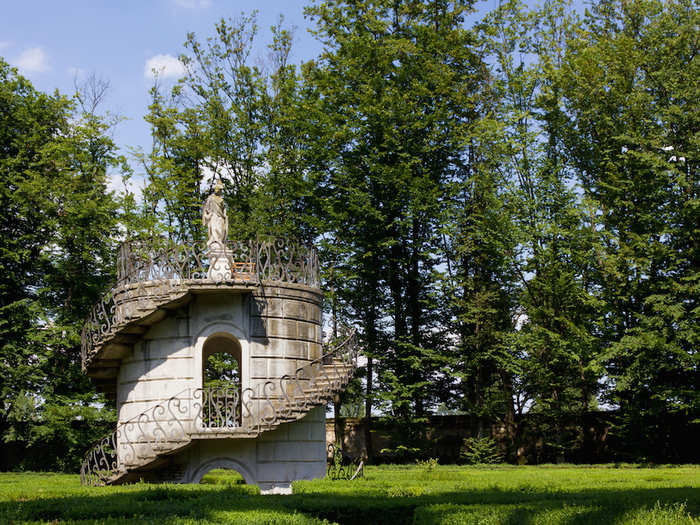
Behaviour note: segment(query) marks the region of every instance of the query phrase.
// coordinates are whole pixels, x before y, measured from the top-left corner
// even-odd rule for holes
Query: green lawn
[[[352,524],[509,524],[700,524],[700,466],[641,468],[633,466],[613,467],[585,467],[563,466],[517,467],[396,466],[367,468],[365,479],[351,482],[322,480],[295,483],[293,496],[260,496],[256,487],[244,485],[236,472],[213,471],[198,486],[156,485],[139,484],[121,487],[86,488],[80,486],[78,475],[22,473],[0,473],[0,523],[161,524],[200,524],[223,523],[259,524],[312,524],[329,523]]]

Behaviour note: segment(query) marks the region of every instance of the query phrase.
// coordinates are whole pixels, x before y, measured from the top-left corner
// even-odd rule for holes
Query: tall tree
[[[581,200],[575,188],[576,178],[562,154],[563,124],[559,76],[569,36],[576,26],[565,2],[551,1],[532,11],[519,2],[505,2],[484,21],[482,29],[494,62],[494,88],[499,100],[496,111],[499,135],[490,151],[505,183],[492,208],[502,207],[502,230],[489,261],[499,264],[502,300],[501,316],[511,313],[511,322],[501,317],[500,344],[491,345],[473,355],[500,356],[491,367],[492,378],[476,376],[474,383],[500,384],[511,393],[502,397],[505,422],[513,445],[522,454],[518,441],[523,428],[514,423],[514,413],[529,410],[529,420],[535,420],[547,446],[546,454],[562,459],[564,451],[572,451],[581,437],[583,417],[597,393],[599,342],[595,336],[597,304],[593,282],[595,272],[591,246],[596,236],[586,221]]]
[[[475,47],[474,35],[463,27],[470,6],[451,2],[413,2],[365,1],[361,2],[324,2],[306,11],[317,23],[316,35],[325,47],[319,59],[305,69],[305,84],[311,88],[310,96],[316,103],[319,135],[312,138],[324,147],[316,176],[327,230],[344,269],[344,295],[362,324],[365,341],[372,360],[368,361],[366,382],[369,416],[373,398],[374,368],[379,363],[379,383],[387,409],[406,424],[425,416],[437,400],[434,386],[444,363],[438,352],[439,317],[431,305],[437,285],[435,271],[440,262],[435,255],[441,239],[439,235],[445,204],[443,196],[454,172],[461,166],[466,137],[475,117],[471,97],[480,89],[485,71]],[[420,426],[408,425],[405,429],[419,438]]]
[[[105,422],[93,405],[101,400],[80,370],[80,330],[82,320],[112,275],[114,240],[117,233],[118,202],[106,188],[109,171],[121,169],[123,162],[107,133],[110,123],[96,114],[94,105],[88,103],[87,90],[82,93],[81,106],[78,110],[72,101],[58,94],[50,96],[36,91],[29,82],[0,60],[0,173],[2,177],[0,231],[0,266],[3,270],[0,279],[0,354],[2,358],[0,421],[0,436],[5,447],[16,445],[33,448],[25,467],[73,468],[86,438],[90,440],[104,425],[76,427],[76,421]]]
[[[696,2],[683,0],[669,2],[608,0],[598,3],[589,12],[583,28],[570,42],[561,85],[568,120],[567,155],[580,174],[582,185],[595,210],[591,217],[594,228],[604,234],[597,253],[601,272],[599,284],[606,307],[603,330],[608,350],[604,358],[610,380],[608,400],[619,407],[625,420],[619,432],[638,454],[642,451],[649,457],[672,457],[679,448],[664,430],[675,415],[685,421],[697,420],[700,379],[697,350],[698,318],[698,191],[700,182],[698,171],[700,117],[696,104],[700,93],[697,28],[700,18]]]
[[[305,214],[309,191],[300,159],[301,152],[299,138],[304,132],[304,119],[300,114],[297,70],[289,61],[292,34],[284,28],[282,19],[272,28],[273,39],[269,46],[271,60],[265,65],[253,64],[251,54],[258,29],[255,12],[232,20],[221,19],[215,26],[216,35],[202,42],[193,34],[189,34],[185,43],[186,51],[180,58],[188,73],[168,92],[157,81],[152,90],[152,102],[146,120],[151,125],[153,144],[149,155],[141,155],[148,179],[145,195],[146,211],[152,225],[165,224],[169,236],[177,240],[195,240],[201,238],[200,208],[204,196],[210,190],[206,182],[214,177],[222,179],[229,216],[230,239],[253,238],[259,235],[279,235],[310,240],[311,236]]]

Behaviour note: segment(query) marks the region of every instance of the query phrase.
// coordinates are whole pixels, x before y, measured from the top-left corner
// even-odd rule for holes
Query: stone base
[[[292,495],[292,487],[291,483],[287,483],[273,484],[263,483],[265,484],[259,484],[260,490],[261,495]]]
[[[321,293],[305,286],[269,283],[231,290],[220,283],[213,286],[209,283],[210,288],[193,293],[190,301],[152,324],[122,359],[116,381],[119,422],[131,421],[159,404],[166,409],[162,417],[177,417],[178,403],[172,403],[170,398],[184,399],[203,385],[202,373],[208,351],[214,348],[229,352],[239,359],[241,383],[256,392],[266,393],[265,385],[278,383],[280,377],[290,375],[321,355],[320,309]],[[122,483],[130,483],[142,478],[149,482],[198,483],[209,470],[227,467],[240,472],[249,484],[259,485],[265,493],[289,493],[292,481],[324,477],[326,468],[325,407],[316,407],[298,421],[283,424],[254,438],[223,432],[195,433],[192,442],[182,441],[182,447],[156,451],[148,444],[135,451],[120,446],[120,460],[130,468]],[[252,275],[253,269],[231,263],[224,257],[220,268],[224,273],[231,269],[239,277],[238,267]],[[145,427],[130,431],[124,442],[139,438],[139,432],[155,430]],[[143,452],[140,457],[157,457],[142,463],[134,462],[134,452]],[[173,421],[164,421],[169,429],[178,429]]]
[[[208,271],[207,278],[215,282],[220,282],[230,280],[232,277],[232,251],[227,249],[211,249],[208,254],[210,261],[210,267]]]
[[[197,440],[179,454],[173,455],[169,466],[150,473],[144,473],[143,481],[152,481],[197,484],[210,470],[222,468],[235,470],[241,474],[247,484],[259,485],[262,494],[292,494],[292,482],[296,480],[308,480],[325,477],[326,470],[325,407],[316,407],[300,420],[280,425],[277,429],[266,432],[254,439],[236,438],[218,438]]]

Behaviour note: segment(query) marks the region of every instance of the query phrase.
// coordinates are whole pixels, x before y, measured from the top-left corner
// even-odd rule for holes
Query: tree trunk
[[[371,425],[372,397],[373,393],[372,390],[373,362],[372,357],[367,357],[366,380],[365,414],[365,450],[368,463],[371,462],[374,454],[372,443]]]
[[[334,397],[333,408],[334,406],[334,423],[335,445],[336,449],[340,450],[341,452],[345,452],[344,441],[344,422],[341,418],[341,414],[342,400],[340,395],[336,394]]]

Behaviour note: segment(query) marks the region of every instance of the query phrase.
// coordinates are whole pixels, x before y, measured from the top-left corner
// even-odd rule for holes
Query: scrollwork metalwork
[[[286,282],[318,288],[320,284],[318,255],[313,247],[295,243],[285,239],[228,241],[223,247],[213,251],[209,250],[205,243],[179,244],[161,239],[152,239],[147,241],[131,241],[122,244],[118,250],[117,263],[117,281],[92,309],[85,321],[81,336],[81,359],[85,368],[103,343],[111,338],[135,317],[139,317],[138,299],[154,308],[171,299],[169,293],[187,289],[186,281],[211,282],[215,283]]]
[[[359,458],[352,458],[344,454],[341,449],[330,443],[327,448],[327,477],[333,480],[352,480],[364,477],[364,461]]]
[[[202,428],[224,429],[231,428],[236,428],[241,426],[241,413],[239,387],[235,385],[224,387],[214,387],[198,389],[201,393],[196,396],[201,397],[202,401],[200,405],[201,409],[197,416],[197,420]]]
[[[122,473],[162,454],[175,449],[190,441],[192,433],[212,431],[217,432],[242,432],[248,435],[261,433],[282,423],[300,418],[311,408],[328,401],[351,379],[355,369],[358,350],[356,334],[352,331],[320,357],[297,369],[295,374],[282,376],[277,384],[269,380],[256,389],[246,388],[241,391],[238,385],[219,386],[184,390],[175,396],[154,405],[138,415],[119,425],[116,430],[93,446],[86,455],[80,470],[82,484],[89,485],[106,485]]]

